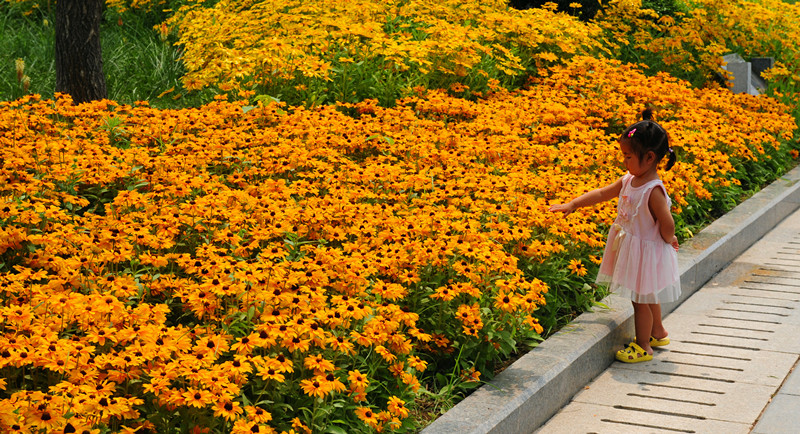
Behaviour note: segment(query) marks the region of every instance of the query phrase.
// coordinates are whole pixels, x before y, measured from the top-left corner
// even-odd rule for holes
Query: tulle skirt
[[[602,284],[608,284],[610,290],[637,303],[655,304],[676,301],[681,294],[680,279],[677,260],[677,253],[671,245],[660,239],[656,240],[646,240],[630,234],[625,234],[621,237],[615,227],[609,234],[609,241],[607,245],[596,281]]]

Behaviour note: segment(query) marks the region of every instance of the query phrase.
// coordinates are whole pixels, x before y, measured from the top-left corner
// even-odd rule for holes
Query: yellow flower
[[[573,273],[579,276],[585,276],[588,272],[586,268],[580,259],[571,259],[568,267],[571,271]]]
[[[371,408],[365,407],[358,407],[355,411],[357,417],[372,428],[377,429],[379,422],[377,416],[377,414],[373,412]]]
[[[237,418],[239,414],[240,414],[244,411],[238,401],[217,401],[214,405],[214,416],[222,417],[228,420],[233,420]]]
[[[300,386],[304,393],[310,396],[315,397],[323,398],[333,390],[330,383],[325,381],[324,378],[315,377],[310,379],[305,379],[300,382]]]
[[[335,365],[331,362],[320,355],[306,356],[304,363],[305,367],[313,370],[320,373],[332,371],[335,369]]]
[[[516,308],[517,303],[513,294],[507,294],[500,292],[495,298],[494,306],[502,311],[511,312]]]
[[[405,402],[396,396],[392,396],[388,402],[388,411],[400,418],[404,418],[408,417],[409,411],[405,406]]]

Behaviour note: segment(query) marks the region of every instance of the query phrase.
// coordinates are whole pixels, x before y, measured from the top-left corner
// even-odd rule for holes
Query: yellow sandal
[[[651,336],[650,341],[650,346],[653,347],[667,346],[670,342],[670,339],[667,337],[661,338],[663,339],[658,339],[654,337]]]
[[[653,356],[649,354],[637,344],[635,342],[631,342],[625,349],[619,350],[616,354],[616,359],[622,362],[629,363],[635,363],[647,361],[652,360]]]

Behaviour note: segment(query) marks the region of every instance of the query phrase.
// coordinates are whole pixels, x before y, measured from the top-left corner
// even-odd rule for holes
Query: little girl
[[[678,242],[674,233],[675,225],[670,210],[671,203],[656,168],[664,156],[668,154],[667,171],[675,164],[676,157],[669,145],[666,131],[652,119],[652,110],[646,109],[642,114],[642,120],[628,127],[618,139],[627,174],[610,185],[586,193],[565,204],[552,205],[549,210],[568,214],[578,208],[592,205],[619,197],[617,217],[609,232],[607,243],[597,279],[597,283],[609,283],[610,289],[623,295],[629,295],[633,301],[636,341],[616,353],[617,360],[632,363],[652,360],[652,347],[668,345],[667,332],[662,323],[660,303],[676,301],[681,293],[677,261]]]

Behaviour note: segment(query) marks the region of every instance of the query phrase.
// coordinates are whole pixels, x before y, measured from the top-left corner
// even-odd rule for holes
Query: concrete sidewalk
[[[528,433],[561,429],[565,432],[602,431],[598,426],[576,425],[580,411],[564,416],[574,397],[577,405],[590,405],[579,401],[581,390],[594,381],[581,399],[589,399],[589,393],[601,381],[615,381],[628,387],[621,394],[649,395],[652,390],[642,391],[637,375],[652,377],[647,383],[658,384],[674,381],[689,381],[693,376],[715,378],[722,389],[708,389],[711,395],[738,396],[730,401],[748,401],[750,390],[734,388],[738,378],[730,375],[753,376],[749,381],[760,388],[761,410],[793,366],[790,355],[773,343],[762,348],[759,334],[782,336],[786,329],[799,325],[793,318],[795,294],[781,293],[787,299],[771,300],[745,296],[743,288],[732,286],[739,294],[715,293],[726,288],[722,273],[711,284],[706,285],[720,270],[750,272],[745,264],[756,264],[759,254],[743,257],[745,262],[729,265],[763,238],[772,231],[780,241],[791,241],[792,223],[800,206],[800,167],[791,171],[704,229],[681,247],[678,256],[683,293],[679,302],[662,305],[673,343],[652,361],[639,366],[622,366],[614,361],[614,353],[633,338],[633,311],[630,301],[613,294],[602,301],[607,307],[584,313],[566,327],[535,348],[424,429],[422,434],[481,433]],[[621,423],[606,432],[654,432],[665,412],[688,414],[683,406],[692,404],[673,401],[692,392],[679,388],[661,387],[674,393],[664,396],[642,412],[647,416],[632,420],[654,428]],[[770,421],[783,419],[782,412],[793,410],[780,404],[793,405],[800,391],[800,379],[792,377],[775,397],[774,404],[765,411],[756,432],[776,432]],[[749,425],[745,419],[737,416],[732,420],[716,419],[722,403],[699,401],[706,404],[695,404],[708,411],[688,420],[718,422],[724,425],[724,430],[713,429],[709,432],[727,432],[728,424],[738,429]],[[630,404],[603,401],[584,408],[591,418],[615,420]],[[748,326],[730,324],[738,318],[747,318],[757,325],[761,321],[782,321],[783,330],[744,331]],[[707,312],[699,312],[700,307],[712,309],[712,301],[733,319],[719,318],[698,330],[700,320]],[[792,281],[793,269],[787,267],[765,273],[777,273],[785,285]],[[722,366],[727,376],[712,376],[714,366]],[[692,297],[684,312],[668,315]],[[716,357],[725,346],[731,346],[731,356]],[[747,312],[764,309],[765,320]],[[760,416],[751,409],[748,415],[751,424]],[[694,299],[692,295],[706,287],[710,288]],[[767,306],[743,305],[743,300]],[[681,428],[682,432],[705,432]],[[765,377],[759,373],[761,368],[769,373]],[[694,335],[695,330],[705,335]]]
[[[614,363],[580,392],[537,432],[543,434],[570,433],[680,432],[689,433],[795,433],[800,431],[800,375],[793,371],[800,357],[800,211],[796,211],[756,243],[664,319],[672,341],[668,346],[655,349],[653,361],[634,364]]]

